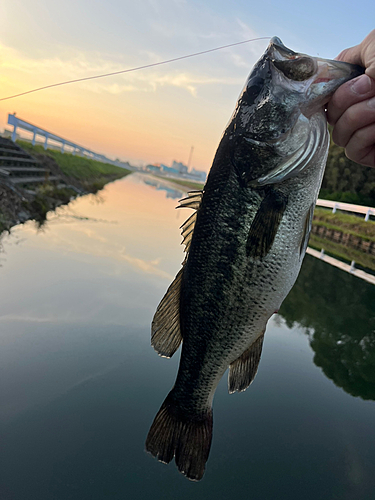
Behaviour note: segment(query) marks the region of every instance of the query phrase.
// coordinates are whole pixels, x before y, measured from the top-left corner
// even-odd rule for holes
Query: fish
[[[331,96],[340,85],[364,72],[363,68],[342,62],[313,57],[288,49],[278,37],[273,37],[263,55],[253,68],[241,93],[232,116],[221,139],[203,190],[190,192],[180,203],[180,207],[194,209],[193,213],[181,227],[186,256],[181,268],[157,308],[152,323],[151,344],[160,356],[170,358],[182,344],[180,363],[175,383],[155,417],[146,440],[146,451],[162,462],[168,463],[174,458],[179,471],[192,481],[199,481],[203,477],[211,446],[213,425],[212,403],[217,385],[228,368],[228,388],[230,393],[245,391],[253,381],[258,369],[267,322],[280,307],[296,280],[306,251],[316,201],[324,172],[329,146],[329,135],[324,109]]]

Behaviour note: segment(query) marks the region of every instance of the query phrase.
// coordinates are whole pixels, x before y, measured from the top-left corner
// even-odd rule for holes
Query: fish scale
[[[340,62],[314,58],[291,51],[277,38],[273,38],[263,57],[255,66],[240,96],[234,112],[221,140],[203,191],[193,192],[181,202],[181,207],[192,208],[197,211],[182,227],[186,256],[181,270],[163,298],[155,314],[152,326],[152,345],[159,354],[166,357],[172,356],[182,341],[180,364],[175,383],[154,420],[146,441],[146,450],[166,464],[175,457],[178,470],[192,480],[200,480],[203,476],[212,440],[212,402],[217,385],[229,366],[228,387],[230,392],[243,391],[250,385],[257,373],[267,321],[278,309],[297,278],[306,249],[314,207],[324,171],[328,148],[328,131],[323,107],[339,85],[363,72],[362,68]]]

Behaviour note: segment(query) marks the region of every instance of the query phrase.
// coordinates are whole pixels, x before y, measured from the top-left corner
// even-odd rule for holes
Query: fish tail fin
[[[213,421],[212,414],[212,409],[210,409],[203,415],[199,415],[190,416],[183,412],[173,400],[172,390],[163,403],[152,424],[146,440],[146,451],[164,463],[169,463],[174,457],[179,471],[191,480],[199,481],[203,477],[211,446]]]

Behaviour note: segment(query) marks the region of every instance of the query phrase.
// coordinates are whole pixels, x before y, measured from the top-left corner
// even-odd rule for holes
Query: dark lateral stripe
[[[270,190],[262,201],[258,211],[251,225],[247,241],[246,248],[247,256],[262,259],[267,255],[273,243],[283,215],[287,205],[287,197],[283,194],[274,190]]]

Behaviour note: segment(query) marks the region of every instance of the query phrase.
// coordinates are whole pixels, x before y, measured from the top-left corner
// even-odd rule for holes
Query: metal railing
[[[320,252],[310,247],[307,247],[306,253],[315,257],[325,262],[362,279],[370,283],[375,285],[375,276],[364,271],[356,269],[354,260],[350,265],[343,262],[330,256],[326,255],[326,254],[323,248]]]
[[[318,199],[316,205],[328,208],[332,208],[332,212],[334,213],[338,210],[349,212],[357,213],[365,215],[365,221],[369,220],[370,215],[375,215],[375,208],[340,202],[333,201],[329,200]]]
[[[64,154],[66,146],[72,148],[71,152],[73,155],[77,154],[94,160],[115,165],[122,168],[131,168],[129,164],[118,161],[111,160],[104,155],[94,152],[84,147],[41,128],[17,117],[13,114],[8,114],[8,124],[14,126],[11,139],[14,143],[17,137],[17,129],[25,130],[32,133],[33,137],[31,141],[32,145],[36,144],[37,135],[44,138],[44,149],[46,150],[48,146],[48,141],[50,140],[61,145],[60,151]]]

